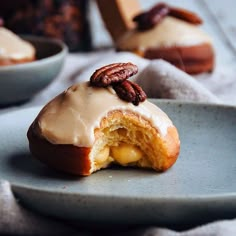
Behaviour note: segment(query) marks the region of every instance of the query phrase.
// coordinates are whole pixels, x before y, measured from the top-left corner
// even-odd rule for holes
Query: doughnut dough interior
[[[30,127],[28,131],[28,136],[30,148],[33,156],[50,166],[59,170],[73,174],[80,175],[89,175],[96,171],[114,164],[125,166],[131,166],[149,168],[159,171],[164,171],[171,167],[175,162],[178,156],[180,148],[180,143],[177,130],[173,123],[163,111],[147,100],[137,106],[119,99],[112,89],[108,88],[95,88],[88,86],[88,83],[81,83],[73,86],[55,98],[43,108]]]
[[[169,168],[175,161],[179,151],[178,148],[178,135],[176,129],[173,127],[168,128],[168,132],[165,138],[163,140],[154,127],[146,120],[131,112],[112,111],[108,116],[109,117],[103,119],[101,123],[101,128],[95,131],[97,138],[91,152],[91,157],[93,165],[92,167],[93,171],[107,166],[113,162],[125,166],[135,166],[152,168],[158,171],[163,171]]]

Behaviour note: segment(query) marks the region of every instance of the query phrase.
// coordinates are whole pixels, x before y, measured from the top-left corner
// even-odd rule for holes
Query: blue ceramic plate
[[[205,222],[217,219],[236,217],[236,107],[214,105],[183,103],[172,101],[152,100],[157,104],[170,116],[179,131],[181,142],[181,151],[180,156],[175,165],[168,171],[160,174],[151,170],[124,168],[114,168],[100,171],[88,177],[75,177],[62,174],[50,169],[32,158],[28,148],[28,142],[26,136],[27,129],[39,111],[39,107],[16,111],[0,116],[0,178],[8,180],[12,183],[14,192],[26,206],[45,214],[67,219],[113,223],[149,224],[176,225]]]
[[[53,79],[57,76],[61,69],[67,52],[67,48],[65,44],[59,41],[46,38],[36,37],[24,37],[24,39],[32,43],[36,50],[36,60],[32,62],[24,63],[15,65],[5,66],[0,66],[0,106],[23,102],[27,100],[51,83]]]

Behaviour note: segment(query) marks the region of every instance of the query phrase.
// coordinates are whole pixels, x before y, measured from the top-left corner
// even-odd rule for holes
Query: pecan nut
[[[135,105],[139,105],[139,103],[145,101],[145,100],[147,97],[145,93],[139,85],[130,81],[126,80],[122,82],[114,85],[113,84],[113,88],[116,92],[119,98],[128,102],[132,102]]]
[[[146,30],[153,28],[156,24],[160,23],[164,17],[169,16],[167,15],[183,20],[192,24],[200,24],[202,23],[202,19],[196,14],[190,11],[180,8],[178,8],[172,7],[164,3],[159,3],[153,7],[149,10],[145,12],[141,13],[137,15],[133,18],[133,21],[137,23],[137,29],[141,31]]]
[[[95,71],[92,75],[90,79],[90,85],[96,87],[107,87],[111,85],[115,91],[118,97],[128,102],[132,102],[135,105],[137,105],[145,100],[147,96],[140,86],[132,82],[127,80],[129,77],[137,73],[139,71],[138,70],[137,66],[131,63],[115,63],[103,67]]]
[[[146,94],[141,87],[137,84],[133,82],[129,81],[132,85],[132,86],[136,93],[136,98],[135,102],[133,102],[134,105],[138,105],[140,101],[141,102],[142,102],[146,100],[147,96]]]
[[[137,66],[129,62],[130,63],[116,63],[112,64],[102,67],[94,72],[91,77],[90,80],[90,84],[91,86],[102,87],[106,87],[112,84],[119,83],[125,80],[134,75],[138,72],[138,70]]]
[[[193,24],[202,24],[202,19],[196,14],[190,11],[180,8],[170,7],[169,10],[169,15],[180,19]]]
[[[137,23],[137,26],[138,30],[145,30],[150,29],[155,25],[161,21],[169,12],[169,8],[167,4],[163,3],[160,3],[156,5],[148,11],[137,15],[133,18],[133,21]]]

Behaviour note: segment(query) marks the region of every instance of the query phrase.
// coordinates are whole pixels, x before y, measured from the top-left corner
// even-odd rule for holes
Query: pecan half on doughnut
[[[143,31],[148,30],[152,28],[157,24],[161,22],[166,16],[171,16],[193,24],[200,24],[202,23],[202,19],[196,14],[188,10],[181,8],[173,7],[168,5],[164,3],[159,3],[153,7],[149,10],[145,12],[143,12],[137,15],[133,18],[133,21],[137,23],[137,28],[139,31]]]
[[[138,72],[138,70],[137,66],[131,63],[115,63],[103,67],[95,71],[92,75],[90,79],[90,85],[94,87],[105,87],[112,86],[116,93],[119,98],[128,102],[132,102],[134,105],[138,105],[141,102],[145,101],[146,97],[147,97],[145,93],[139,85],[133,82],[126,80],[130,77]]]
[[[161,21],[169,12],[169,8],[167,4],[163,3],[160,3],[156,5],[148,11],[140,14],[134,17],[133,20],[133,21],[137,23],[137,26],[138,30],[145,30],[150,29],[155,25]]]
[[[202,19],[196,14],[188,10],[187,10],[180,8],[170,7],[169,10],[169,15],[179,19],[183,20],[192,24],[202,24]]]
[[[106,87],[112,84],[118,83],[123,81],[134,75],[138,72],[138,70],[137,66],[129,62],[130,63],[116,63],[112,64],[102,67],[94,72],[91,77],[90,80],[90,85],[97,87]]]
[[[114,85],[113,84],[113,88],[116,92],[119,97],[124,100],[128,102],[132,102],[135,105],[139,105],[139,103],[145,101],[146,97],[147,97],[145,93],[139,85],[130,81],[126,80],[121,83]]]

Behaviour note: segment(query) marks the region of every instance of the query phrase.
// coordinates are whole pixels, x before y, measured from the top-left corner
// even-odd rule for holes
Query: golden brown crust
[[[181,47],[181,46],[157,48],[149,48],[144,51],[141,51],[137,49],[130,50],[134,53],[142,57],[149,59],[162,59],[167,61],[189,74],[196,74],[206,72],[210,72],[214,69],[215,59],[214,51],[212,45],[208,43],[204,43],[198,45],[186,47],[186,46]],[[124,51],[124,49],[118,49],[118,51]]]
[[[164,161],[162,170],[164,171],[171,167],[176,161],[179,155],[180,149],[180,144],[178,132],[176,128],[177,127],[171,126],[173,127],[169,127],[168,130],[167,134],[164,139],[165,142],[167,147],[167,152],[168,152],[165,159],[164,160],[166,161]]]
[[[151,59],[163,59],[167,61],[181,69],[187,73],[191,74],[195,74],[205,72],[212,71],[214,67],[214,52],[212,46],[208,43],[205,43],[194,46],[184,47],[182,47],[158,48],[151,48],[145,51],[143,56],[146,58]]]
[[[28,131],[27,135],[29,142],[29,146],[30,150],[34,157],[51,167],[69,173],[77,175],[83,175],[85,176],[90,174],[91,164],[89,157],[89,154],[92,148],[78,147],[71,145],[56,145],[49,142],[45,139],[41,137],[36,133],[32,123]]]

